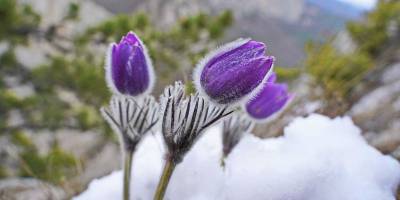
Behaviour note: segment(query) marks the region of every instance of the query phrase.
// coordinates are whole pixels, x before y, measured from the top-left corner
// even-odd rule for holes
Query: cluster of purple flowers
[[[223,142],[224,146],[223,152],[225,158],[239,141],[243,133],[250,131],[254,122],[262,122],[276,116],[293,99],[293,95],[289,94],[285,84],[276,83],[277,78],[273,70],[274,57],[266,55],[266,44],[249,39],[239,39],[223,46],[211,52],[196,66],[193,78],[197,90],[195,94],[185,95],[183,83],[179,82],[165,88],[159,103],[149,94],[154,86],[155,78],[151,59],[143,42],[133,32],[129,32],[118,44],[111,44],[106,62],[106,77],[108,86],[113,94],[109,106],[102,108],[102,114],[119,136],[123,152],[125,156],[124,175],[124,199],[129,199],[129,184],[132,155],[144,135],[156,128],[159,121],[167,152],[165,156],[166,163],[154,199],[162,199],[175,166],[181,162],[186,154],[206,129],[224,118]]]

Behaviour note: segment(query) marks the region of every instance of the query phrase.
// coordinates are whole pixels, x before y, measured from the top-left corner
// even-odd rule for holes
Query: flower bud
[[[246,100],[256,94],[263,82],[267,80],[269,73],[273,67],[274,57],[265,55],[266,46],[263,43],[248,39],[240,39],[233,42],[229,43],[210,53],[197,65],[194,75],[194,79],[197,89],[202,95],[207,97],[212,101],[219,104],[235,104],[242,100]]]
[[[171,160],[175,163],[180,163],[187,152],[191,149],[194,144],[201,136],[207,128],[217,123],[221,119],[233,113],[235,110],[230,109],[228,105],[224,106],[217,106],[207,101],[197,93],[186,96],[184,93],[184,87],[182,82],[175,82],[175,85],[166,87],[160,98],[161,108],[162,124],[161,129],[167,149],[166,159]]]
[[[152,64],[146,48],[142,42],[133,32],[130,32],[125,35],[118,44],[114,43],[110,45],[106,63],[106,74],[107,84],[113,93],[133,96],[137,96],[151,91],[154,84],[154,74]]]
[[[252,99],[245,104],[245,109],[249,116],[257,120],[264,120],[272,118],[285,108],[293,98],[293,95],[288,93],[287,86],[286,84],[281,84],[275,83],[276,77],[274,73],[268,80],[268,82],[264,84],[264,86],[258,94]]]
[[[222,141],[223,147],[223,159],[227,157],[233,149],[239,142],[243,136],[245,134],[249,132],[250,132],[254,125],[254,123],[245,115],[240,112],[241,113],[235,113],[223,121]]]

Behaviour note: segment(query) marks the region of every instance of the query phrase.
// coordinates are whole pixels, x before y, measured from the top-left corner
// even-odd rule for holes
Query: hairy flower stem
[[[176,163],[170,159],[167,159],[161,176],[157,187],[156,192],[154,196],[154,200],[161,200],[163,199],[169,182],[173,172],[176,166]]]
[[[129,200],[130,198],[130,183],[131,173],[132,161],[133,151],[131,150],[126,150],[125,154],[124,163],[124,169],[123,186],[123,200]]]
[[[225,169],[225,164],[226,166],[225,160],[227,156],[225,154],[221,156],[220,162],[220,166],[224,169]]]

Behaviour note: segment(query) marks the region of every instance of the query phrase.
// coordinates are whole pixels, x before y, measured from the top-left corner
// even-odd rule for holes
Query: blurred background
[[[396,0],[224,0],[24,0],[0,0],[0,199],[68,199],[84,190],[92,179],[103,176],[120,168],[119,148],[116,138],[99,114],[99,108],[108,102],[110,95],[104,80],[104,56],[109,43],[117,41],[129,30],[136,32],[148,46],[158,77],[154,95],[158,96],[165,85],[179,79],[188,83],[190,90],[191,72],[196,62],[210,50],[225,42],[241,37],[249,37],[267,44],[268,54],[277,57],[275,68],[281,82],[287,82],[297,98],[281,117],[267,124],[259,125],[255,128],[255,134],[261,137],[275,137],[281,135],[284,127],[294,118],[316,112],[332,117],[349,115],[360,128],[367,141],[382,152],[400,159],[400,1]]]

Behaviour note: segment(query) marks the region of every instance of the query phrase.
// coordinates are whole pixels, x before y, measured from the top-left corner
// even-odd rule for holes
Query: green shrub
[[[0,0],[0,22],[1,26],[0,31],[0,40],[7,39],[10,43],[21,42],[26,42],[26,37],[31,31],[36,29],[40,22],[40,16],[36,13],[33,10],[29,5],[18,6],[15,0]]]
[[[297,78],[298,78],[302,71],[300,68],[288,68],[276,66],[275,65],[274,70],[278,77],[279,81],[291,81],[296,79]]]
[[[338,114],[344,112],[351,104],[351,94],[365,75],[371,68],[373,66],[370,58],[361,52],[357,52],[345,55],[341,54],[328,42],[320,45],[313,44],[309,44],[306,50],[307,54],[307,58],[305,62],[306,70],[313,78],[314,84],[320,86],[323,90],[322,98],[326,104],[326,109],[332,111],[332,114]]]
[[[5,178],[8,176],[8,173],[6,169],[5,170],[5,166],[4,168],[0,163],[0,179]]]
[[[400,27],[400,1],[396,0],[379,0],[376,6],[376,8],[367,14],[363,22],[352,22],[348,23],[347,28],[351,35],[354,40],[355,40],[361,51],[368,53],[372,56],[378,56],[385,46],[389,41],[389,32],[388,34],[389,25],[391,24],[396,26],[399,33]]]
[[[20,176],[27,177],[33,177],[37,178],[57,184],[60,184],[65,181],[67,177],[71,177],[78,174],[78,170],[79,162],[73,155],[63,151],[57,144],[54,144],[48,154],[42,155],[39,154],[36,147],[24,133],[20,132],[14,132],[12,138],[13,143],[17,145],[22,149],[19,155],[20,164],[19,171]]]

